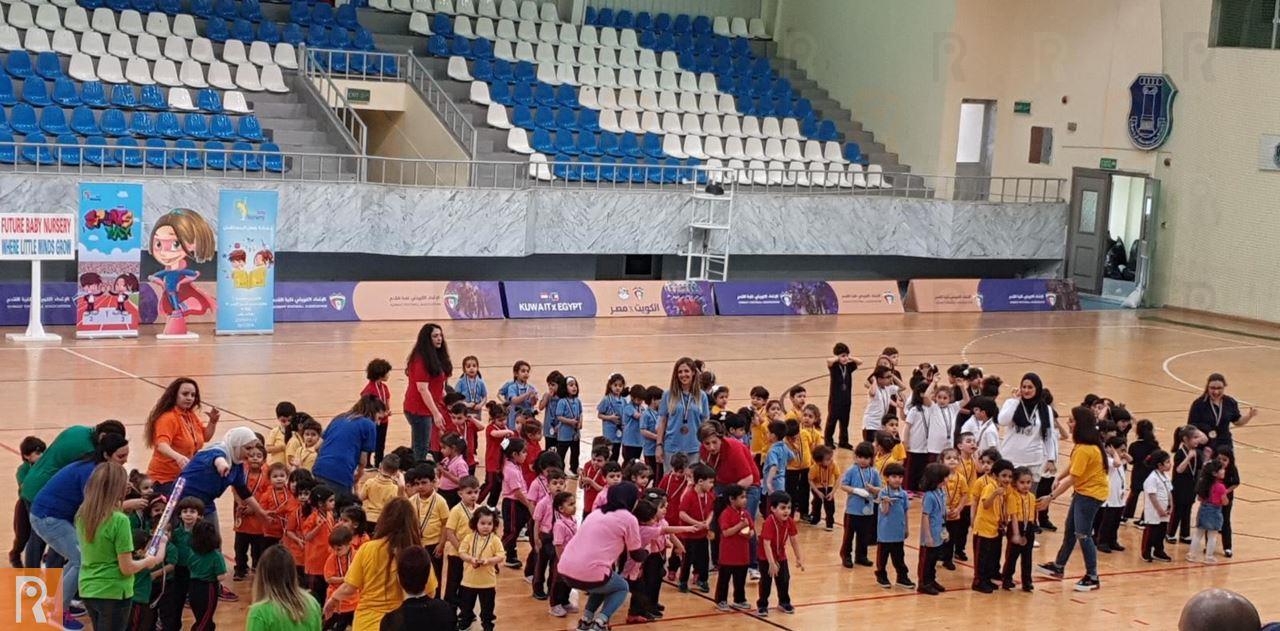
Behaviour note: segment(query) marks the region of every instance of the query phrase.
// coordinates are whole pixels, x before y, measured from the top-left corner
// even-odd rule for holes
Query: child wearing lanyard
[[[597,405],[598,418],[602,421],[602,435],[610,442],[610,460],[617,462],[620,458],[622,447],[622,434],[621,429],[625,421],[623,417],[623,407],[625,402],[623,393],[626,389],[626,381],[622,374],[614,373],[608,376],[605,394]]]
[[[828,416],[824,433],[825,442],[828,447],[847,449],[853,448],[849,441],[848,427],[850,420],[852,405],[852,376],[862,362],[851,356],[849,347],[844,343],[836,343],[833,349],[833,356],[827,359],[830,381],[828,405]],[[839,443],[835,442],[837,426],[839,430]]]
[[[1014,481],[1013,492],[1006,495],[1004,509],[1008,526],[1008,541],[1002,573],[1002,589],[1011,590],[1015,587],[1014,576],[1015,565],[1020,561],[1022,590],[1026,592],[1034,591],[1032,580],[1032,556],[1035,537],[1036,503],[1032,491],[1032,471],[1026,467],[1017,467],[1014,472]]]
[[[465,396],[463,402],[466,408],[465,437],[467,447],[466,458],[470,474],[474,475],[476,463],[475,458],[478,445],[478,433],[485,428],[482,419],[482,412],[488,396],[487,387],[479,371],[478,357],[468,356],[463,359],[463,369],[464,373],[455,384],[455,390]]]

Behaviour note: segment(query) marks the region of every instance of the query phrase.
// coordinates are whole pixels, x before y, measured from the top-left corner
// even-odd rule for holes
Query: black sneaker
[[[778,609],[786,614],[794,614],[795,610],[794,606],[790,604],[786,604],[782,605],[779,605]]]
[[[677,588],[680,593],[689,593],[689,587],[687,582],[679,583]]]
[[[536,590],[532,592],[532,597],[536,600],[543,601],[548,600],[548,594],[544,592]]]
[[[699,581],[696,585],[695,589],[700,592],[705,593],[710,593],[711,589],[707,581]]]
[[[1230,549],[1225,549],[1224,551],[1224,555],[1228,558],[1233,558],[1233,551]]]
[[[1008,581],[1002,581],[1001,585],[1001,589],[1008,591],[1015,589],[1016,585],[1015,581],[1010,580]]]
[[[842,559],[842,565],[844,568],[851,569],[855,566],[852,560],[848,558]]]
[[[716,607],[719,611],[726,612],[731,611],[731,607],[727,601],[721,601],[716,603]]]
[[[838,446],[839,449],[843,449],[852,450],[855,448],[852,444],[845,442],[847,443],[840,443]]]
[[[522,569],[522,564],[519,560],[515,559],[509,559],[504,562],[505,567],[512,569]]]
[[[1123,552],[1127,549],[1125,547],[1117,543],[1111,543],[1110,546],[1111,550],[1117,552]]]
[[[1037,568],[1040,572],[1056,579],[1060,580],[1064,578],[1064,569],[1058,566],[1054,563],[1051,562],[1038,565]]]
[[[876,581],[877,585],[885,589],[891,589],[892,586],[890,582],[887,577],[881,577],[877,576]]]
[[[922,585],[917,588],[917,592],[928,595],[936,596],[941,593],[931,585]]]
[[[942,567],[948,570],[953,571],[957,571],[957,566],[951,561],[947,561],[942,563]]]
[[[1050,532],[1055,532],[1058,530],[1057,526],[1047,520],[1039,522],[1039,526],[1042,530]]]
[[[960,561],[965,562],[969,561],[969,558],[966,553],[962,550],[957,550],[954,554],[955,559]]]
[[[935,581],[930,586],[935,590],[940,593],[944,593],[948,590],[943,586]]]
[[[1031,584],[1026,584],[1022,586],[1022,591],[1029,593],[1035,592],[1034,591],[1034,586]]]
[[[1106,544],[1098,544],[1096,547],[1097,552],[1107,554],[1109,554],[1113,551],[1110,545]]]
[[[240,582],[244,581],[247,577],[247,571],[243,570],[236,570],[233,575],[233,582]]]
[[[973,591],[977,591],[986,594],[991,594],[995,592],[995,587],[991,583],[987,582],[981,582],[979,583],[975,583],[972,587]]]
[[[1100,581],[1096,578],[1085,576],[1076,583],[1074,587],[1075,591],[1086,592],[1100,589]]]
[[[757,608],[756,613],[759,617],[768,617],[768,606],[762,606]]]
[[[899,578],[895,584],[899,587],[910,589],[914,589],[918,586],[908,578]]]
[[[868,559],[858,559],[854,561],[856,565],[867,567],[873,567],[874,563]]]
[[[1154,553],[1151,557],[1155,560],[1163,562],[1173,562],[1173,558],[1166,553],[1161,552],[1159,553]]]
[[[1176,544],[1178,541],[1176,537],[1170,536],[1166,536],[1164,541],[1168,544]]]

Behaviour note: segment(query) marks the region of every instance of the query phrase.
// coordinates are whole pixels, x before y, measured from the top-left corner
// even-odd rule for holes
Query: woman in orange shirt
[[[199,414],[201,398],[198,384],[190,378],[180,377],[169,384],[149,415],[145,427],[145,444],[153,450],[147,473],[155,484],[156,491],[167,496],[171,493],[174,483],[191,457],[205,445],[214,435],[220,416],[219,410],[211,407],[208,413],[208,423],[202,421]]]

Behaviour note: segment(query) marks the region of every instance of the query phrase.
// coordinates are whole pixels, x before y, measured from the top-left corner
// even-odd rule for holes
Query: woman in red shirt
[[[442,328],[435,323],[427,323],[420,330],[415,345],[408,358],[406,371],[409,382],[404,401],[405,415],[411,427],[411,443],[415,458],[420,461],[425,459],[429,450],[438,454],[440,450],[437,421],[445,421],[444,387],[453,370]]]
[[[753,523],[753,533],[750,539],[750,554],[749,575],[758,579],[757,560],[757,539],[754,524],[761,498],[761,475],[748,446],[736,439],[722,436],[720,426],[715,423],[704,423],[699,430],[698,437],[701,443],[700,460],[716,470],[715,487],[716,502],[713,529],[718,530],[721,513],[728,505],[725,492],[730,486],[739,486],[746,489],[747,502],[746,511]]]

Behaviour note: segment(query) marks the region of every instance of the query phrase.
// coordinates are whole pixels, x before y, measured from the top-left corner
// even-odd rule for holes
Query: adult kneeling
[[[638,502],[639,490],[632,482],[623,482],[609,488],[606,503],[599,509],[589,514],[574,537],[565,547],[557,566],[558,575],[569,587],[581,590],[588,595],[578,630],[603,631],[608,628],[608,620],[626,600],[629,591],[627,581],[613,567],[624,551],[636,562],[643,562],[649,553],[641,544],[638,517],[653,517],[657,508],[648,502]],[[633,514],[632,510],[640,511],[641,515]]]

